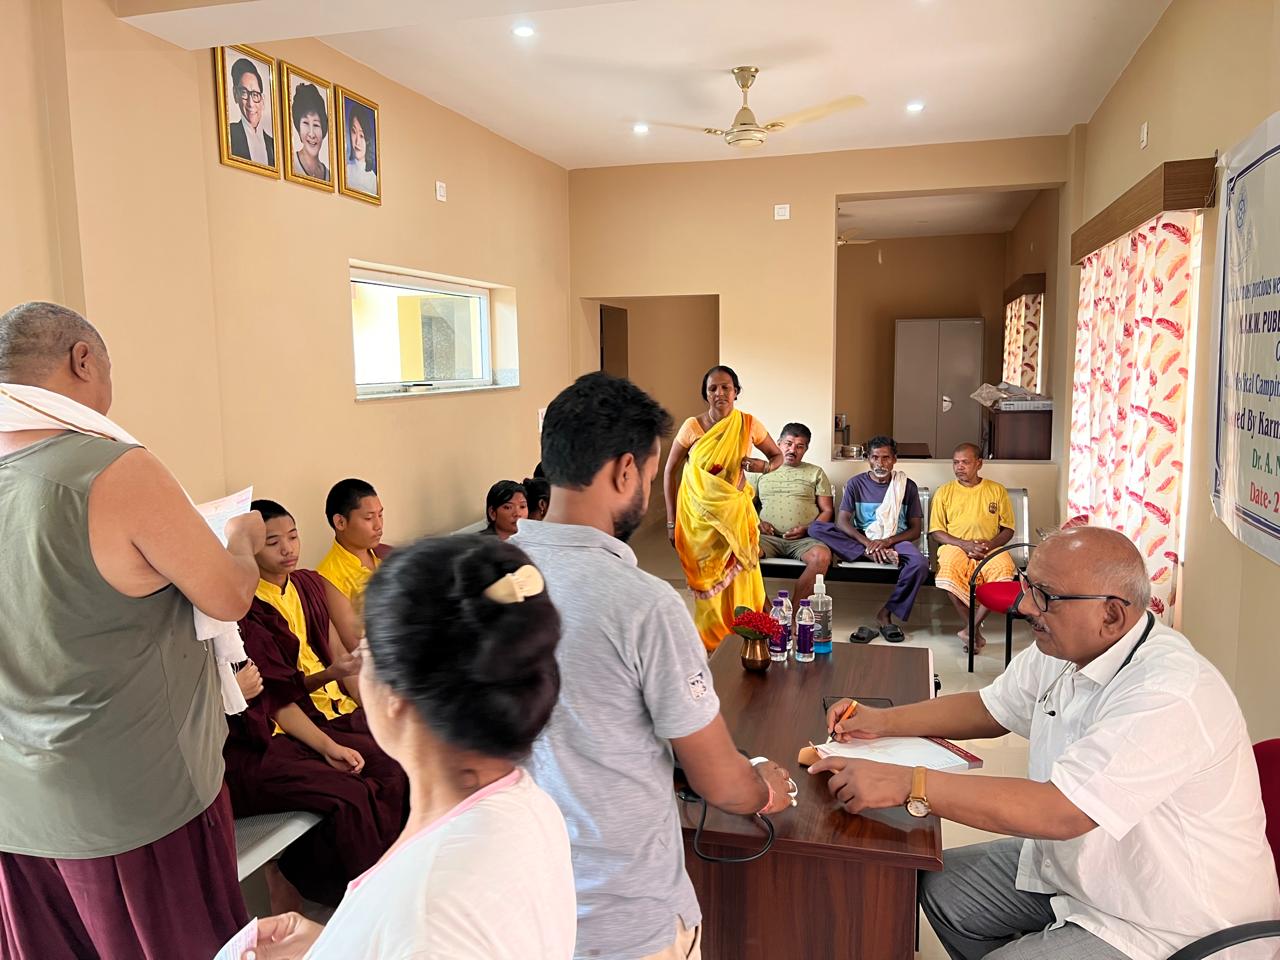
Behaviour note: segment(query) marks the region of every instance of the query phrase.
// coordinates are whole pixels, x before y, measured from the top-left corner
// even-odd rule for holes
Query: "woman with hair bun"
[[[246,960],[348,960],[353,957],[387,960],[415,957],[571,960],[576,934],[576,904],[567,830],[557,806],[519,766],[551,715],[559,693],[560,676],[555,657],[561,622],[540,574],[520,549],[489,536],[429,538],[391,554],[371,579],[365,595],[366,653],[359,684],[371,732],[385,751],[401,763],[410,781],[410,813],[404,832],[375,866],[351,883],[344,900],[325,927],[292,912],[260,921],[258,946],[245,954]]]

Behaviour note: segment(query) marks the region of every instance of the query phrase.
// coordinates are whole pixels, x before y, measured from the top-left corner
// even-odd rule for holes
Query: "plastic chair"
[[[993,612],[1006,614],[1005,637],[1005,667],[1010,663],[1012,655],[1012,625],[1016,616],[1014,609],[1022,588],[1016,580],[977,585],[976,580],[979,572],[986,564],[999,555],[1016,549],[1025,548],[1029,555],[1035,545],[1028,543],[1011,543],[991,552],[976,567],[969,583],[969,617],[968,672],[973,673],[975,652],[972,641],[975,631],[975,601]]]
[[[1254,751],[1260,779],[1263,804],[1266,815],[1266,835],[1280,874],[1280,739],[1273,739],[1254,744]],[[1242,924],[1202,937],[1172,954],[1168,960],[1202,960],[1230,947],[1258,939],[1280,937],[1280,919]]]

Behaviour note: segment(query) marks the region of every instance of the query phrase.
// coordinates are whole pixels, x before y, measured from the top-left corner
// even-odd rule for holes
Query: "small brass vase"
[[[752,638],[744,637],[741,655],[741,660],[744,670],[763,673],[769,669],[771,662],[767,640],[761,637]]]

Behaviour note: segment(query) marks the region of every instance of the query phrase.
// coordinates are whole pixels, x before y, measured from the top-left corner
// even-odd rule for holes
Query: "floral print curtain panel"
[[[1004,341],[1003,381],[1033,391],[1038,391],[1041,319],[1043,307],[1043,294],[1026,294],[1006,304],[1006,321]]]
[[[1082,264],[1072,399],[1068,497],[1068,524],[1087,523],[1121,530],[1133,540],[1145,556],[1152,583],[1151,609],[1168,623],[1172,619],[1180,544],[1185,438],[1193,315],[1193,256],[1198,256],[1198,220],[1194,211],[1167,212],[1087,257]]]

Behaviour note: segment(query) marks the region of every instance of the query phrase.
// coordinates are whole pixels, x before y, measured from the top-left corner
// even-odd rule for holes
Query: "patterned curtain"
[[[1039,372],[1038,367],[1041,319],[1043,304],[1043,294],[1025,294],[1006,305],[1006,322],[1002,381],[1034,391],[1038,389]]]
[[[1087,257],[1082,266],[1072,401],[1072,419],[1069,455],[1068,524],[1086,523],[1114,528],[1127,534],[1145,555],[1152,582],[1151,609],[1167,622],[1172,618],[1181,529],[1182,479],[1193,312],[1193,255],[1198,256],[1198,221],[1194,212],[1167,212]]]

